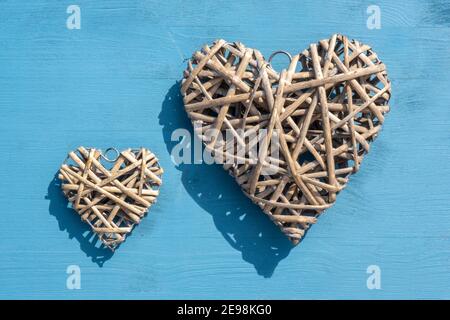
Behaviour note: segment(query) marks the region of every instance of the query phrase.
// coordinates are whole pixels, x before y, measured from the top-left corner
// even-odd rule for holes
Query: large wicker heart
[[[117,159],[110,160],[99,150],[80,147],[74,152],[70,152],[66,162],[61,166],[59,176],[62,181],[62,189],[65,195],[84,222],[88,223],[92,229],[98,236],[105,246],[113,250],[124,241],[128,233],[132,231],[133,227],[141,221],[150,206],[155,202],[159,192],[159,187],[162,183],[161,176],[163,172],[155,155],[146,149],[134,150],[129,149],[118,153]],[[111,162],[110,169],[105,162]]]
[[[334,203],[337,195],[346,185],[351,174],[357,171],[370,145],[381,129],[385,113],[389,112],[390,86],[385,67],[371,47],[339,35],[334,35],[329,39],[323,40],[291,58],[288,68],[279,73],[275,71],[258,50],[247,48],[242,43],[231,43],[221,40],[194,53],[184,74],[181,90],[187,112],[205,146],[219,159],[234,159],[234,163],[227,160],[224,166],[236,180],[245,194],[267,214],[293,243],[297,244],[311,224],[315,223],[318,215]],[[248,137],[263,129],[265,133],[259,141],[258,153],[256,157]],[[233,136],[232,142],[224,138],[227,134]],[[272,150],[279,152],[278,157]]]

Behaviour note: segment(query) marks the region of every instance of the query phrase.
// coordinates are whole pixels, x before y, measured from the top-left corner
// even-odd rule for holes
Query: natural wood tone
[[[247,48],[241,43],[229,43],[220,39],[211,46],[205,45],[202,50],[194,53],[185,72],[181,87],[185,109],[192,121],[201,126],[197,132],[207,148],[215,154],[242,161],[223,165],[236,180],[246,195],[259,206],[281,229],[292,242],[297,244],[311,224],[315,223],[318,215],[335,202],[336,196],[346,185],[351,174],[357,171],[372,142],[380,131],[385,113],[389,112],[390,86],[385,66],[369,46],[341,35],[334,35],[329,39],[320,41],[301,53],[293,56],[287,69],[276,72],[258,50]],[[260,129],[266,129],[268,134],[261,144],[258,159],[250,153],[250,148],[245,149],[244,164],[241,155],[229,152],[230,145],[217,144],[217,133],[210,137],[204,134],[208,129],[229,130],[235,137],[236,145],[245,143],[244,138]],[[271,136],[278,132],[279,160],[270,154]],[[275,164],[278,168],[274,174],[262,174],[263,169]],[[239,129],[244,129],[244,135],[239,135]]]
[[[159,188],[162,183],[161,177],[163,170],[159,165],[158,160],[155,155],[146,149],[134,150],[129,149],[121,152],[109,170],[104,163],[105,159],[100,150],[79,147],[76,151],[70,152],[66,162],[61,166],[59,176],[62,181],[62,190],[74,209],[80,216],[83,221],[87,223],[98,236],[105,246],[113,250],[123,242],[134,226],[140,222],[159,194]]]

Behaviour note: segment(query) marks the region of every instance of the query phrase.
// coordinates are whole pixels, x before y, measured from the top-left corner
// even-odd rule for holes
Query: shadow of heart
[[[220,165],[194,164],[182,164],[175,167],[182,172],[182,184],[193,200],[212,216],[215,225],[217,229],[231,246],[242,253],[242,258],[253,265],[260,276],[271,277],[275,269],[281,260],[287,257],[293,246],[286,237],[282,234],[277,226],[254,204],[242,193],[239,186],[229,174],[222,169]],[[180,93],[180,84],[176,83],[169,90],[162,105],[162,109],[159,115],[159,121],[163,128],[163,137],[169,154],[179,141],[171,141],[172,131],[181,128],[187,129],[193,138],[192,125],[184,111],[183,102]]]
[[[45,199],[49,199],[49,211],[52,216],[56,217],[61,231],[67,230],[69,239],[75,238],[80,244],[80,248],[87,256],[91,258],[94,263],[101,267],[108,260],[113,256],[113,252],[104,246],[88,225],[82,221],[78,215],[69,205],[61,190],[60,180],[58,178],[58,174],[57,172],[49,185]]]

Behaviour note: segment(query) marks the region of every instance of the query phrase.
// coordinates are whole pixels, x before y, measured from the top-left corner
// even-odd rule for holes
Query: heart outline
[[[58,176],[61,181],[61,189],[74,210],[80,215],[82,221],[88,224],[104,245],[113,251],[122,243],[133,229],[145,216],[152,204],[156,202],[162,182],[163,170],[154,154],[149,150],[144,148],[138,149],[129,149],[119,152],[116,159],[111,160],[98,149],[80,147],[75,151],[69,152],[65,162],[61,167]],[[105,161],[113,163],[111,169],[107,168]]]
[[[270,179],[262,178],[258,171],[266,165],[267,154],[259,155],[256,163],[234,164],[224,164],[224,168],[236,179],[244,193],[274,221],[294,244],[299,243],[305,232],[321,213],[335,203],[337,194],[345,187],[351,174],[357,172],[365,154],[369,151],[370,144],[376,137],[384,120],[384,114],[389,113],[390,85],[385,67],[371,47],[349,39],[343,35],[335,34],[330,39],[322,40],[292,58],[288,68],[279,73],[274,70],[258,50],[245,47],[242,43],[229,43],[221,39],[193,54],[184,73],[181,88],[185,110],[194,126],[196,133],[204,143],[205,147],[216,156],[230,155],[216,146],[217,138],[216,133],[206,137],[205,132],[212,128],[220,132],[226,127],[237,132],[240,123],[245,129],[250,120],[271,130],[278,128],[282,155],[288,174],[276,176],[274,185],[259,188],[263,183],[267,184]],[[300,156],[308,152],[314,160],[305,164],[300,163]],[[316,110],[320,110],[321,119],[314,115]],[[242,176],[250,171],[252,177]],[[270,143],[266,143],[262,149],[266,149]],[[323,171],[317,170],[318,165]]]

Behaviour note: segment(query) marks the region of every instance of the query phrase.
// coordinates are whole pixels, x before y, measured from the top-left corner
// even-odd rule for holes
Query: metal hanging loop
[[[120,155],[120,153],[116,148],[113,147],[107,148],[104,153],[102,151],[101,156],[105,161],[113,163],[114,162],[116,162]],[[107,155],[110,151],[113,151],[116,155],[114,159],[109,158]]]
[[[274,57],[279,54],[281,54],[286,55],[289,59],[290,64],[292,61],[292,57],[290,53],[286,51],[281,50],[277,50],[279,51],[276,51],[272,53],[267,61],[270,66],[271,64],[271,62]]]

